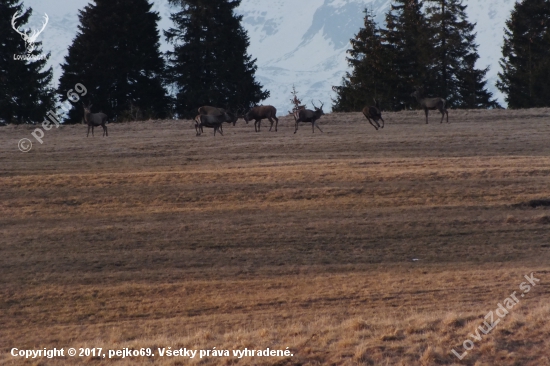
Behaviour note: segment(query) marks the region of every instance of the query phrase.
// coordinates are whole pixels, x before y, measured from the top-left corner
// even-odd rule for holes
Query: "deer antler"
[[[317,109],[317,108],[314,103],[312,99],[311,102],[314,108]]]
[[[24,15],[23,14],[22,12],[16,11],[17,12],[13,15],[11,23],[14,30],[23,37],[24,41],[28,39],[28,35],[25,33],[18,30],[15,24],[16,19],[17,19]]]
[[[29,37],[30,42],[34,42],[38,36],[45,28],[48,22],[49,18],[46,12],[44,17],[45,21],[43,24],[42,28],[38,31],[34,30],[32,31],[30,36]]]

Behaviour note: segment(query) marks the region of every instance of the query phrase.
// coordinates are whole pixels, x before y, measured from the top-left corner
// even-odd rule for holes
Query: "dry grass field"
[[[109,137],[86,137],[86,126],[78,125],[45,131],[42,145],[36,143],[28,154],[17,150],[18,139],[31,138],[31,126],[0,126],[0,364],[13,365],[408,365],[550,365],[550,207],[528,204],[533,200],[550,199],[550,109],[526,110],[450,111],[450,124],[441,124],[435,113],[427,126],[422,111],[385,113],[386,127],[378,132],[358,113],[325,115],[320,120],[324,134],[304,124],[294,136],[290,117],[281,118],[278,132],[269,132],[264,120],[260,134],[240,120],[236,126],[224,126],[225,136],[214,135],[210,128],[197,138],[191,121],[152,121],[109,125]],[[70,357],[26,359],[9,354],[14,347],[21,349],[100,347],[106,350],[152,348],[155,357]],[[292,357],[159,357],[158,348],[202,350],[290,350]],[[478,331],[486,316],[515,291],[518,302],[487,335]],[[526,294],[519,287],[532,272],[541,281]],[[472,348],[461,361],[451,351],[462,354],[469,338]]]

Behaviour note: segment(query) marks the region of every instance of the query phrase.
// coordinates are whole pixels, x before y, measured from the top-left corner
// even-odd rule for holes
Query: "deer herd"
[[[194,118],[196,134],[198,136],[202,134],[204,126],[205,127],[214,129],[214,137],[218,131],[223,136],[223,123],[230,123],[234,126],[239,118],[243,118],[247,124],[254,119],[254,124],[255,132],[260,132],[261,119],[268,119],[271,124],[269,131],[272,131],[274,123],[276,133],[279,119],[276,116],[277,109],[271,105],[263,106],[255,106],[243,115],[243,111],[232,112],[221,108],[209,106],[203,106],[198,109],[198,115]],[[297,132],[299,123],[311,123],[313,134],[316,126],[323,133],[316,121],[320,119],[324,114],[323,109],[323,102],[319,108],[312,102],[314,110],[306,109],[305,106],[298,106],[294,109],[293,114],[295,125],[294,134]],[[428,116],[429,110],[438,110],[442,115],[441,124],[446,114],[448,123],[448,112],[445,106],[447,101],[443,98],[422,98],[423,89],[417,86],[416,91],[410,95],[415,98],[425,112],[426,118],[426,124],[428,124]],[[103,128],[103,135],[108,136],[107,128],[106,124],[108,120],[107,115],[103,113],[91,113],[91,104],[87,105],[83,103],[84,111],[84,120],[88,126],[88,136],[91,128],[93,137],[93,128],[100,126]],[[364,107],[362,113],[373,127],[377,130],[384,127],[385,122],[382,116],[379,102],[374,98],[374,105]]]

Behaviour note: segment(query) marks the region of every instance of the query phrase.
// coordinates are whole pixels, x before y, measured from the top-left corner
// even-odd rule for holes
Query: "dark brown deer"
[[[223,123],[231,119],[232,118],[227,112],[223,114],[216,116],[211,116],[204,114],[200,114],[195,117],[195,129],[198,137],[203,131],[202,127],[213,128],[214,130],[214,135],[215,137],[218,130],[223,137],[223,131],[221,127]]]
[[[208,106],[201,106],[203,107],[199,107],[198,110],[199,114],[206,115],[221,115],[225,113],[226,112],[225,109],[216,107]]]
[[[298,117],[298,113],[300,110],[304,110],[306,109],[306,105],[298,105],[293,108],[292,112],[289,111],[289,114],[293,114],[295,119],[299,118]]]
[[[374,98],[375,106],[367,106],[363,108],[362,112],[372,126],[374,126],[377,131],[378,129],[379,128],[384,128],[384,126],[385,122],[382,117],[381,112],[379,105],[379,102],[375,99]],[[378,124],[378,120],[382,120],[382,125]]]
[[[448,111],[445,106],[446,104],[446,99],[437,97],[433,98],[422,98],[423,88],[417,87],[415,92],[410,95],[413,97],[415,97],[419,104],[421,105],[425,112],[426,118],[426,124],[428,124],[428,116],[429,110],[438,110],[442,115],[441,124],[446,114],[447,117],[447,123],[449,123]]]
[[[214,137],[218,130],[223,137],[222,125],[224,122],[231,123],[235,123],[237,119],[237,115],[227,112],[223,113],[225,114],[219,115],[208,115],[200,114],[195,117],[195,126],[197,137],[203,132],[203,127],[212,128],[214,129]]]
[[[108,136],[108,133],[106,123],[108,122],[108,118],[106,114],[102,113],[91,113],[92,103],[87,106],[82,103],[84,110],[84,120],[88,126],[87,138],[91,127],[92,132],[92,136],[94,136],[94,127],[102,126],[103,130],[103,136]]]
[[[312,104],[316,111],[306,109],[302,109],[298,111],[298,118],[295,117],[295,128],[294,135],[298,129],[299,122],[308,122],[312,123],[312,130],[313,134],[315,125],[321,132],[323,132],[316,122],[324,113],[322,109],[324,104],[321,101],[321,106],[317,109],[312,100]]]
[[[237,113],[235,114],[231,112],[224,110],[226,109],[216,107],[208,106],[203,106],[198,109],[199,114],[203,115],[207,115],[220,116],[225,114],[227,112],[230,118],[225,122],[230,123],[232,123],[234,127],[235,126],[238,119],[238,118],[242,118],[242,111],[237,111]],[[223,129],[221,125],[220,130],[223,134]]]
[[[271,124],[269,131],[271,131],[274,123],[273,118],[275,121],[275,130],[277,133],[278,119],[276,116],[276,112],[277,112],[276,108],[270,105],[265,106],[258,106],[254,107],[247,113],[243,117],[247,125],[249,121],[254,120],[255,132],[260,132],[260,125],[262,119],[268,119]]]

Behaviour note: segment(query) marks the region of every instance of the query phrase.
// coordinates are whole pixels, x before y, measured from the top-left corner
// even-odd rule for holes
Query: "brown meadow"
[[[197,138],[192,121],[155,121],[109,124],[109,137],[86,137],[86,125],[65,126],[45,132],[42,145],[35,142],[30,153],[18,152],[17,140],[30,136],[34,126],[7,126],[0,129],[0,364],[58,365],[71,364],[110,365],[472,365],[550,365],[550,264],[550,208],[529,206],[531,200],[550,199],[550,109],[523,110],[449,111],[450,124],[441,123],[434,113],[426,126],[422,110],[382,114],[387,126],[377,132],[360,113],[324,115],[319,121],[324,133],[311,133],[311,125],[301,125],[295,136],[292,117],[280,117],[279,132],[269,132],[264,120],[260,134],[240,120],[235,127],[224,125],[224,137],[207,130]],[[464,352],[462,344],[483,323],[484,317],[524,282],[524,275],[534,272],[540,282],[460,361],[451,351]],[[12,347],[21,349],[101,347],[105,350],[152,348],[155,357],[114,358],[78,357],[23,359],[10,356]],[[291,350],[293,357],[158,357],[157,348],[219,349]]]

